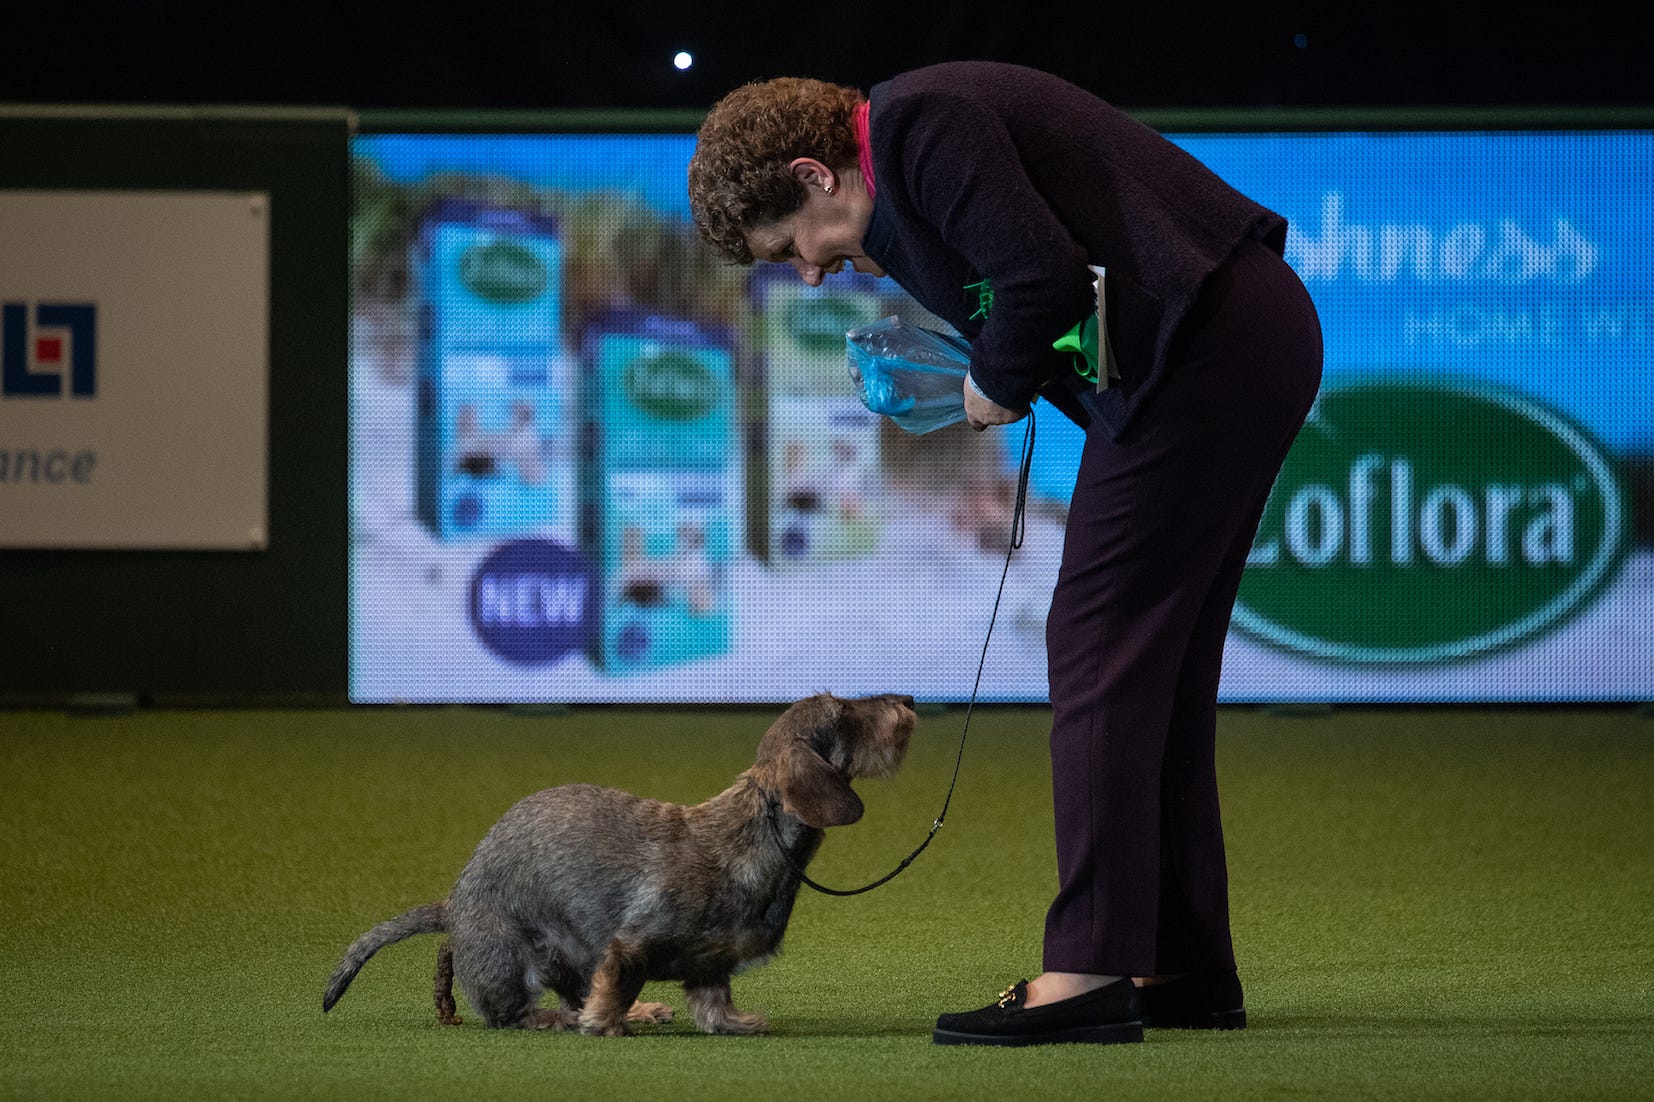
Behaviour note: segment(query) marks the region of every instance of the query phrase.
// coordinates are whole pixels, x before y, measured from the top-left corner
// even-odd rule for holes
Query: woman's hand
[[[967,375],[963,384],[964,406],[968,423],[978,432],[990,426],[1009,424],[1020,420],[1027,416],[1028,410],[1018,411],[1001,406],[979,393],[972,379]]]

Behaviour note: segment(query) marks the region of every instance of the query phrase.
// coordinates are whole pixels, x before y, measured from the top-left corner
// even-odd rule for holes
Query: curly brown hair
[[[854,109],[866,98],[858,89],[806,78],[785,77],[750,83],[732,91],[714,105],[698,131],[696,147],[688,166],[688,186],[692,217],[700,236],[726,258],[744,266],[755,260],[745,240],[748,229],[778,221],[799,209],[805,190],[792,175],[789,164],[799,156],[817,159],[836,171],[857,165],[858,154],[853,121]]]

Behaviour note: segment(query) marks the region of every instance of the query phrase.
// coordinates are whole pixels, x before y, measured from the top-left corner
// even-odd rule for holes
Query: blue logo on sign
[[[504,543],[492,551],[477,568],[470,583],[469,610],[472,626],[481,642],[502,659],[520,666],[548,666],[585,647],[596,627],[593,597],[596,579],[585,558],[576,551],[550,540],[523,539]]]
[[[96,392],[96,306],[86,303],[35,303],[32,329],[28,322],[28,309],[23,302],[0,303],[0,394],[9,397],[63,397],[65,380],[72,397],[92,397]]]

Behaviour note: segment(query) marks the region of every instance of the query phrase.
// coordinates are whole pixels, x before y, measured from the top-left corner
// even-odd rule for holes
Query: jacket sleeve
[[[933,228],[945,246],[962,256],[992,288],[992,304],[971,349],[971,375],[984,395],[1009,409],[1027,408],[1043,384],[1071,366],[1071,358],[1055,351],[1051,344],[1095,308],[1090,259],[1032,183],[1007,126],[989,108],[966,97],[932,93],[903,102],[882,121],[898,128],[905,187],[920,217]]]

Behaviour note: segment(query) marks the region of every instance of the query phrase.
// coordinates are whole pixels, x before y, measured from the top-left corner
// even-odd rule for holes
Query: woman
[[[1043,972],[980,1010],[939,1018],[936,1042],[1008,1045],[1142,1040],[1142,1027],[1240,1028],[1246,1019],[1229,930],[1226,871],[1214,761],[1216,703],[1223,644],[1245,561],[1271,486],[1319,388],[1322,350],[1318,317],[1300,281],[1282,258],[1286,221],[1235,191],[1179,147],[1083,90],[1046,73],[1006,64],[960,61],[903,73],[869,92],[787,77],[732,91],[706,116],[688,172],[691,206],[700,235],[729,260],[789,263],[810,286],[847,267],[889,277],[972,342],[964,396],[968,422],[977,429],[1019,421],[1041,395],[1087,429],[1047,630],[1059,890],[1046,915]],[[1106,329],[1093,363],[1057,349],[1098,306],[1092,265],[1105,269]]]

